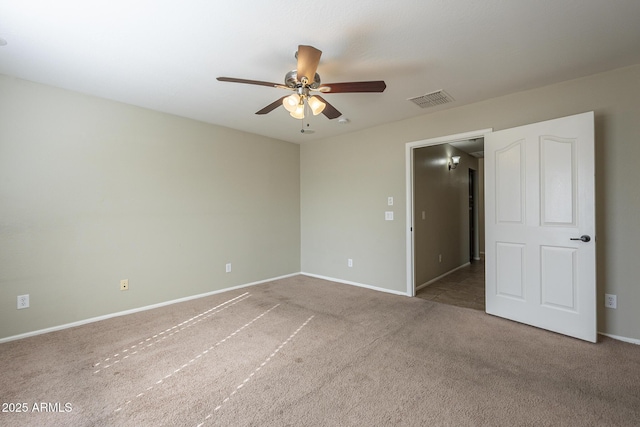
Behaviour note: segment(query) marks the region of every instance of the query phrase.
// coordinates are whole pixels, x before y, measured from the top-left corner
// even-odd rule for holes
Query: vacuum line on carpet
[[[267,310],[221,340],[212,345],[209,349],[205,350],[172,372],[172,373],[165,376],[161,379],[155,382],[155,385],[160,385],[168,379],[174,376],[189,366],[208,353],[216,347],[230,339],[249,326],[276,308],[281,304],[276,304],[276,305]],[[141,392],[134,397],[139,398],[143,396],[154,388],[154,384],[146,388],[145,392]],[[122,406],[117,408],[114,412],[118,412],[122,411],[124,407],[132,403],[133,399],[124,402],[126,403]]]
[[[202,427],[209,419],[213,417],[214,413],[220,410],[224,404],[230,400],[245,384],[249,382],[252,377],[258,372],[288,343],[316,316],[312,315],[269,355],[257,368],[253,370],[247,378],[241,383],[218,405],[213,409],[212,413],[208,414],[204,419],[205,420],[196,426],[198,427]]]
[[[190,327],[195,325],[211,316],[220,312],[250,297],[248,292],[220,304],[183,322],[165,330],[151,337],[145,339],[134,345],[99,362],[92,365],[96,367],[103,363],[110,362],[93,372],[95,374],[116,364],[123,360],[128,358],[132,355],[138,354],[140,350],[144,350]],[[153,342],[148,342],[154,339],[157,339]],[[225,307],[217,309],[225,305]]]

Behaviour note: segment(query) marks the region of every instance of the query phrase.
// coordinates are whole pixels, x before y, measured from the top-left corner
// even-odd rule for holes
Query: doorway
[[[408,294],[442,303],[467,307],[484,311],[484,261],[482,255],[484,221],[480,211],[483,207],[482,203],[483,167],[464,159],[482,159],[483,136],[492,129],[477,131],[409,143],[406,148],[407,170],[407,221],[408,227],[407,260]],[[432,185],[440,186],[439,195],[425,205],[421,195],[416,195],[424,181],[423,171],[414,162],[421,155],[417,150],[426,147],[437,147],[433,150],[440,155],[426,161],[434,168],[440,167],[441,179],[431,177]],[[447,217],[447,209],[453,209],[449,196],[463,185],[464,197],[457,200],[464,212],[463,223],[457,227]],[[462,162],[455,167],[449,168],[450,158],[453,154],[462,156]],[[428,276],[424,276],[425,264],[437,264]],[[446,248],[457,240],[465,240],[464,247]],[[425,227],[430,228],[429,237],[425,237]],[[444,209],[439,213],[433,211],[439,207]],[[433,248],[434,240],[439,247]],[[425,246],[425,240],[430,240]]]
[[[485,267],[483,254],[479,251],[483,248],[479,237],[480,231],[484,231],[483,222],[479,221],[480,202],[483,201],[483,195],[479,186],[479,175],[484,169],[480,167],[476,169],[468,168],[468,250],[468,262],[452,272],[436,279],[423,286],[417,285],[415,297],[444,304],[473,309],[485,312]],[[478,160],[481,166],[482,161]],[[417,259],[417,263],[421,262]]]
[[[486,141],[487,158],[486,169],[486,238],[485,311],[489,314],[592,342],[597,342],[596,318],[595,231],[594,115],[593,111],[506,129],[494,133],[491,129],[406,144],[407,221],[407,295],[416,296],[416,267],[419,261],[416,255],[416,214],[414,208],[414,154],[416,148],[483,137]]]

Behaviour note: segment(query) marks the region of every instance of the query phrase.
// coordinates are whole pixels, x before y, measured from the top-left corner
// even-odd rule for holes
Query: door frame
[[[405,147],[406,195],[406,266],[407,288],[406,294],[411,297],[415,296],[414,246],[413,230],[414,226],[414,217],[413,213],[414,199],[414,182],[413,159],[413,150],[419,148],[428,146],[439,145],[459,141],[484,137],[494,130],[491,128],[426,139],[407,143]]]

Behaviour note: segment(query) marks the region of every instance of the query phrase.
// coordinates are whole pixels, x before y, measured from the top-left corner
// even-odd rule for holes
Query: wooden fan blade
[[[301,82],[303,77],[307,77],[309,83],[313,83],[322,52],[319,50],[311,46],[299,45],[297,55],[297,80]]]
[[[355,82],[333,83],[324,84],[320,85],[319,89],[325,88],[325,87],[330,89],[329,91],[323,90],[324,93],[345,93],[368,92],[382,92],[386,89],[386,85],[384,81],[365,81],[363,82]]]
[[[263,115],[268,113],[274,110],[278,107],[282,105],[284,97],[286,96],[284,96],[279,99],[268,105],[262,109],[255,113],[255,114],[259,115]]]
[[[334,119],[339,117],[343,114],[339,111],[325,99],[318,95],[313,95],[321,101],[326,104],[325,109],[321,112],[329,119]]]
[[[257,85],[272,87],[277,87],[282,86],[282,85],[275,83],[253,80],[242,79],[227,77],[218,77],[217,79],[218,81],[227,82],[239,83]]]

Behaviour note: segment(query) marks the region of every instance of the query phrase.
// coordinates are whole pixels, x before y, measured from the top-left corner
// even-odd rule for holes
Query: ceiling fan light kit
[[[300,99],[296,94],[292,94],[283,98],[283,105],[285,109],[291,113],[293,113],[296,109],[300,103]]]
[[[304,105],[300,105],[292,112],[290,112],[290,115],[294,118],[299,119],[303,119],[304,117]]]
[[[307,102],[313,114],[313,115],[317,115],[321,113],[323,113],[322,112],[326,106],[326,104],[320,100],[316,96],[312,96],[308,98]]]
[[[261,115],[269,113],[282,104],[292,117],[299,119],[305,119],[305,108],[308,106],[313,115],[323,114],[329,119],[335,119],[343,114],[319,95],[310,95],[311,92],[330,93],[352,93],[383,92],[386,88],[385,81],[373,81],[321,84],[320,76],[316,72],[322,52],[311,46],[299,45],[295,56],[297,60],[297,68],[285,74],[284,85],[261,81],[224,77],[217,77],[219,81],[267,86],[294,91],[295,93],[277,100],[255,113]],[[313,75],[313,80],[308,77]]]
[[[300,94],[296,93],[283,98],[282,102],[285,109],[289,112],[291,116],[297,119],[303,119],[305,110],[305,100],[314,116],[320,114],[327,105],[317,97],[308,95],[308,90],[303,90],[306,88],[300,88]]]

